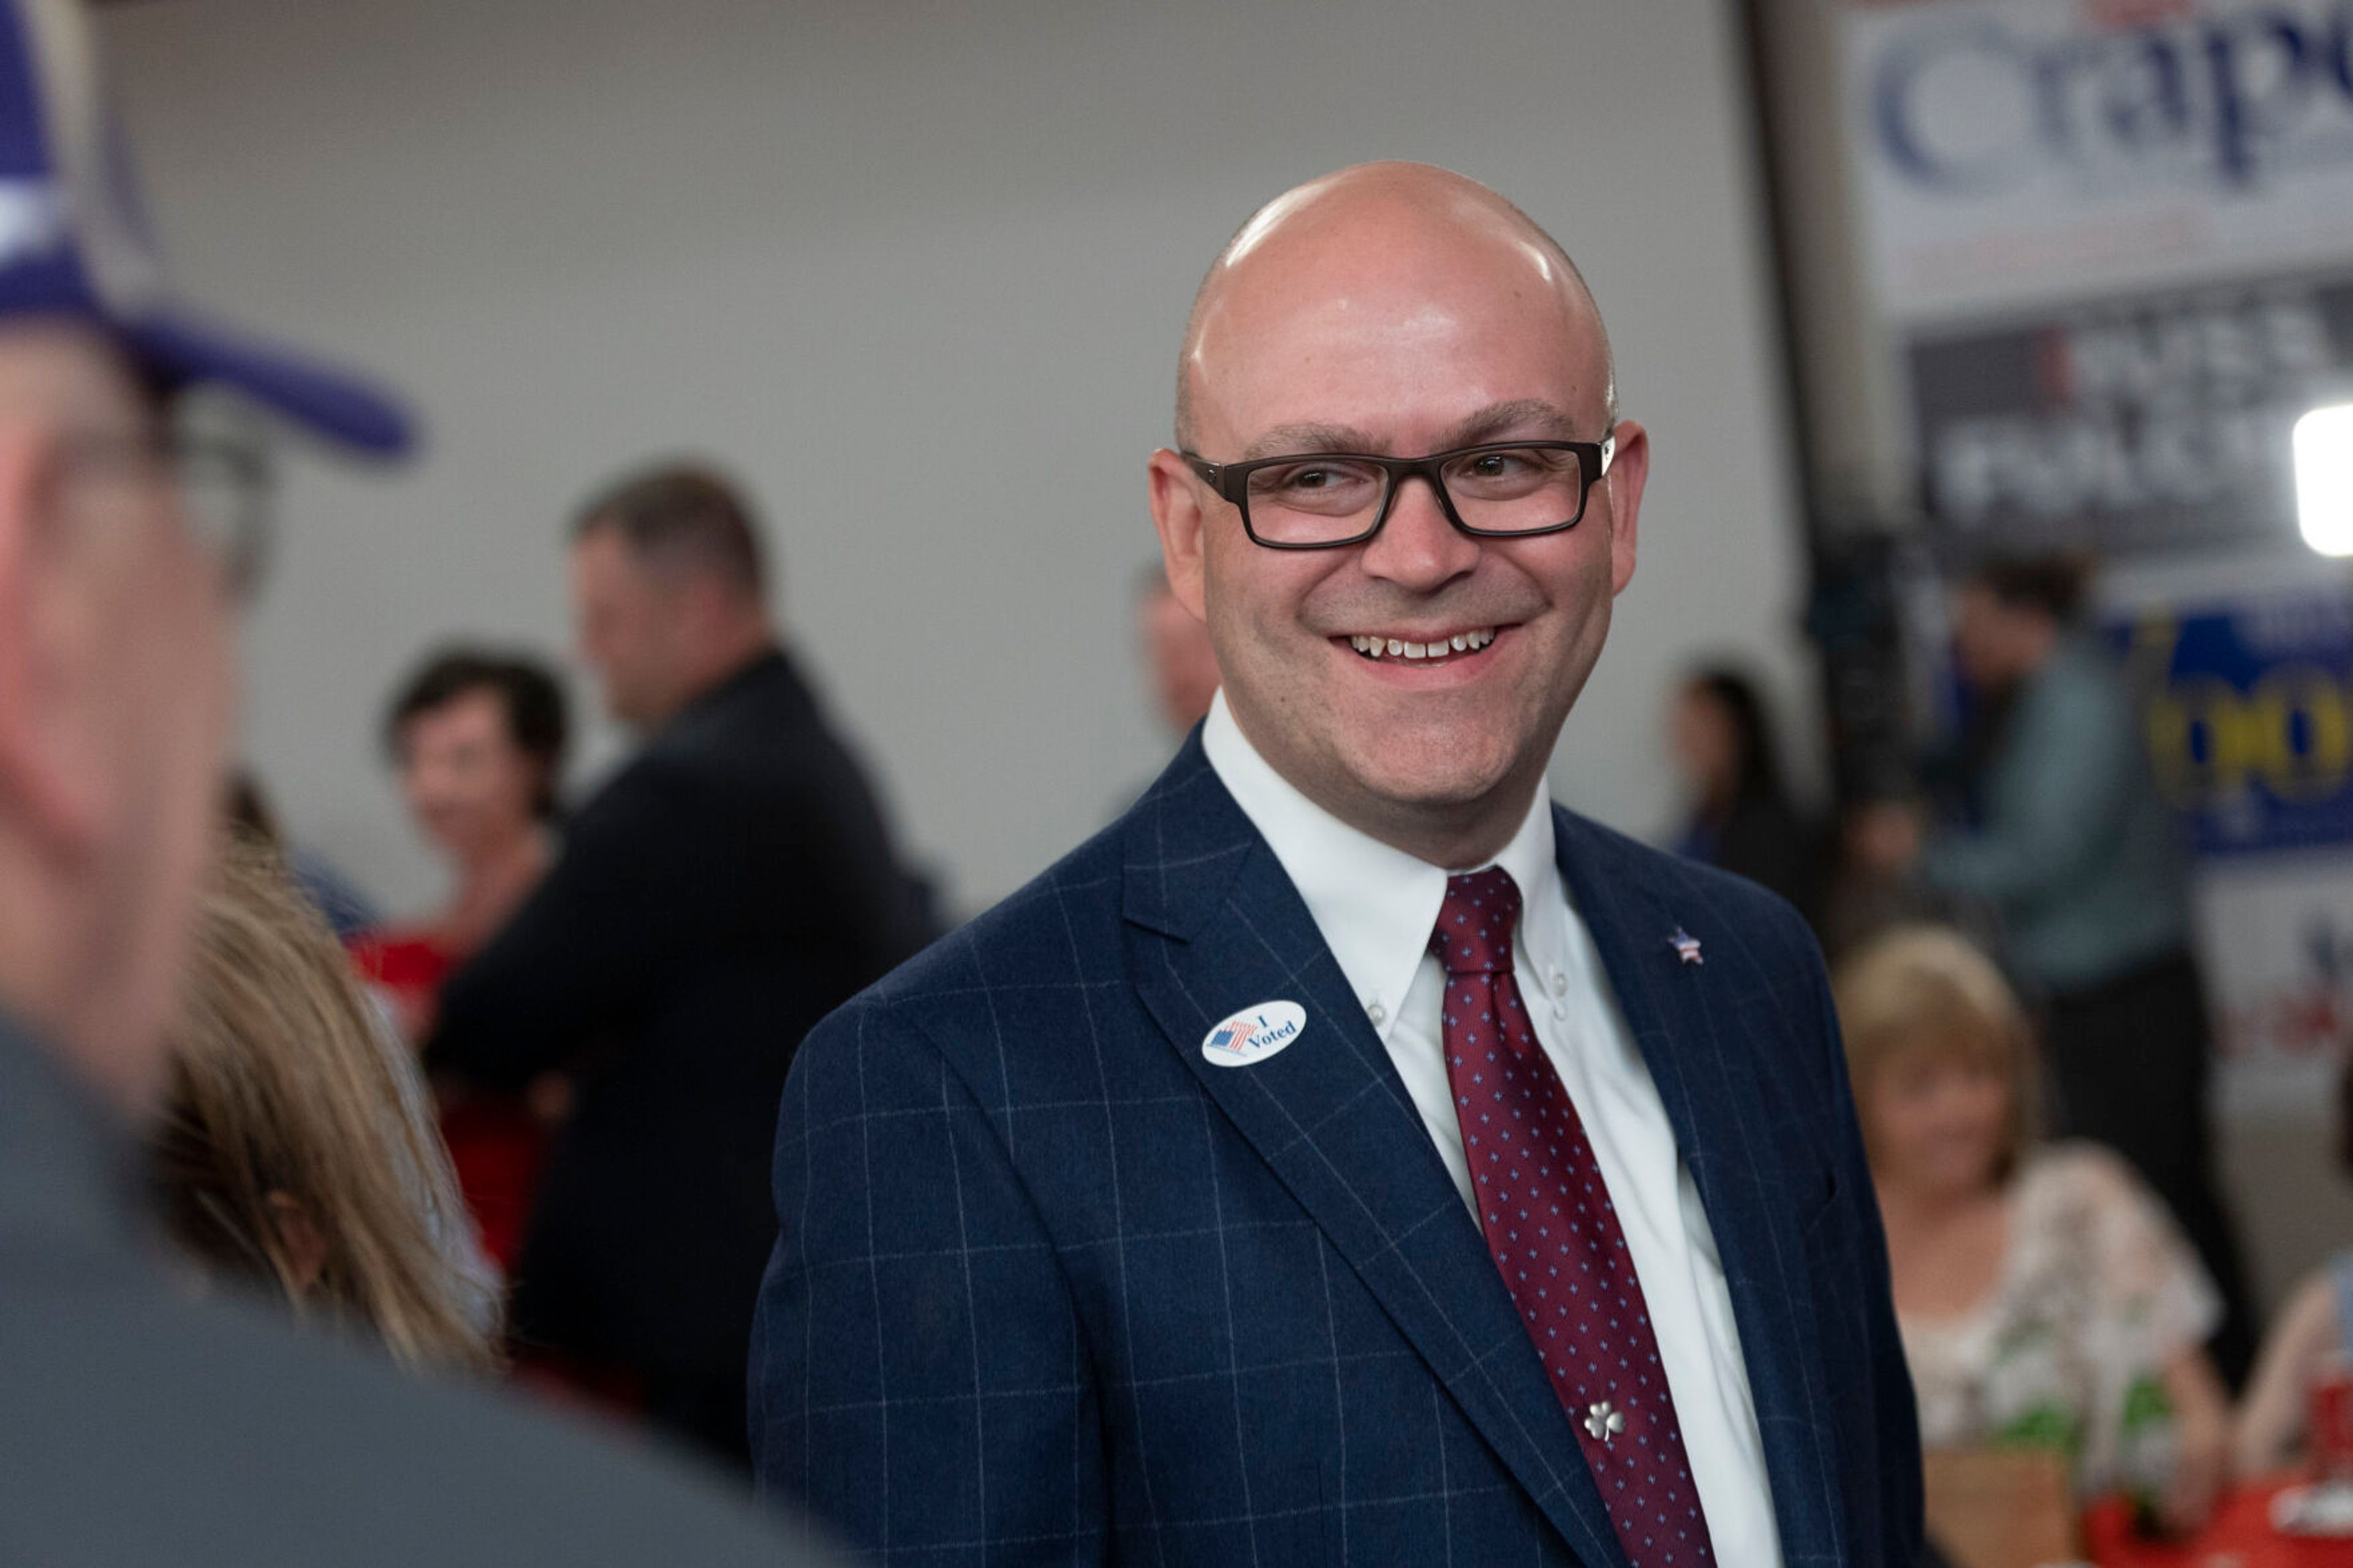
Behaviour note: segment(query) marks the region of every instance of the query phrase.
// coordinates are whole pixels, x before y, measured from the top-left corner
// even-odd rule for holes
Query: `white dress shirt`
[[[1583,1122],[1640,1279],[1717,1561],[1730,1568],[1778,1568],[1782,1562],[1755,1409],[1718,1250],[1656,1087],[1620,1014],[1599,956],[1558,871],[1549,800],[1539,791],[1518,831],[1494,860],[1520,888],[1524,911],[1514,940],[1514,973],[1536,1035]],[[1275,852],[1394,1063],[1441,1159],[1477,1223],[1472,1184],[1443,1058],[1440,1016],[1445,973],[1427,947],[1440,915],[1449,872],[1372,838],[1324,811],[1277,773],[1243,734],[1219,692],[1204,723],[1203,744],[1212,769]]]

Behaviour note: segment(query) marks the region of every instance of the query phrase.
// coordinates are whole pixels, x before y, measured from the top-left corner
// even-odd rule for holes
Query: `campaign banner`
[[[2183,818],[2195,850],[2203,858],[2242,857],[2276,851],[2353,847],[2353,596],[2316,589],[2269,594],[2211,608],[2149,612],[2109,630],[2123,649],[2141,699],[2143,731],[2158,787]]]
[[[1866,268],[1881,308],[1896,322],[2079,297],[2112,289],[2283,271],[2342,257],[2353,247],[2353,0],[1921,0],[1913,4],[1850,6],[1841,26],[1851,180],[1863,230]]]
[[[2195,854],[2192,904],[2230,1103],[2309,1105],[2337,1070],[2353,1032],[2353,593],[2320,586],[2265,590],[2200,605],[2147,608],[2107,624],[2108,636],[2126,658],[2158,786],[2180,816]]]
[[[1914,332],[1905,347],[1913,422],[1927,516],[1942,545],[1961,555],[2089,551],[2110,556],[2195,547],[2295,545],[2298,536],[2290,428],[2311,407],[2353,399],[2353,268],[2337,273],[2123,296],[2061,310]]]

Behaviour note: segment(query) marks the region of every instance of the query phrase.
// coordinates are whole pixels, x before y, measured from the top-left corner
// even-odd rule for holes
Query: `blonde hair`
[[[2034,1139],[2036,1094],[2032,1029],[2015,992],[1990,959],[1967,937],[1947,926],[1913,924],[1896,926],[1854,949],[1838,966],[1832,985],[1855,1096],[1870,1139],[1869,1098],[1879,1076],[1896,1059],[1922,1055],[1993,1067],[2008,1080],[2010,1106],[2009,1127],[1996,1163],[1997,1180],[2006,1180]]]
[[[301,1315],[314,1312],[371,1331],[404,1365],[481,1370],[493,1364],[482,1290],[437,1237],[469,1234],[446,1152],[418,1098],[403,1084],[381,1025],[331,931],[291,884],[277,854],[261,843],[233,837],[226,846],[202,908],[176,1033],[166,1108],[149,1141],[150,1163],[173,1237],[208,1272],[276,1287]],[[321,1257],[299,1259],[273,1207],[290,1204],[321,1239]]]

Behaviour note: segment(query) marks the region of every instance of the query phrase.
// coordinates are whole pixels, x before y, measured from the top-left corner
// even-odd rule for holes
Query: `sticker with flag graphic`
[[[1241,1009],[1212,1028],[1203,1039],[1201,1049],[1204,1058],[1218,1067],[1249,1066],[1265,1060],[1288,1047],[1304,1029],[1304,1010],[1297,1003],[1275,999]]]

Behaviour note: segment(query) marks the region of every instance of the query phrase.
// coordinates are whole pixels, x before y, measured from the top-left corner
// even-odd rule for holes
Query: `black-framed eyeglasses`
[[[81,433],[67,437],[64,445],[68,465],[94,477],[156,483],[168,487],[179,525],[219,566],[232,595],[240,600],[251,598],[266,572],[270,549],[272,475],[266,447],[257,441],[229,436],[165,429],[144,435]]]
[[[1410,458],[1349,453],[1308,453],[1219,465],[1188,450],[1180,454],[1201,479],[1239,510],[1248,537],[1265,548],[1297,550],[1334,548],[1364,542],[1377,533],[1390,514],[1402,482],[1416,476],[1429,482],[1451,526],[1464,534],[1484,538],[1525,537],[1566,531],[1580,521],[1591,487],[1606,472],[1614,455],[1614,436],[1598,443],[1550,440],[1482,444]]]

